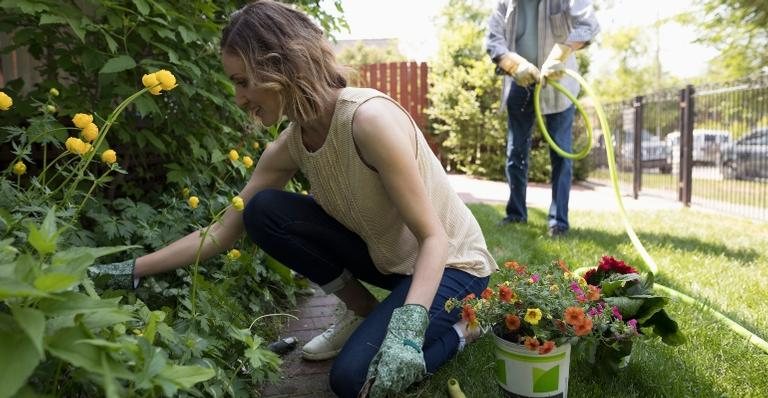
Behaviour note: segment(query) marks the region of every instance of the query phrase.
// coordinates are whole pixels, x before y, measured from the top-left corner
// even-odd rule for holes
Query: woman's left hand
[[[412,384],[422,379],[426,374],[426,366],[422,350],[425,332],[428,324],[428,312],[426,308],[417,304],[407,304],[394,310],[388,326],[387,333],[378,352],[374,357],[369,367],[368,378],[375,378],[368,397],[374,398],[385,397],[403,391]]]

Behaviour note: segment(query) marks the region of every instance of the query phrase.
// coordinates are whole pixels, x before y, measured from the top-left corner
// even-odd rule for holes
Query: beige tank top
[[[395,101],[379,91],[365,88],[346,88],[341,90],[327,137],[322,147],[314,152],[307,151],[303,144],[300,130],[296,124],[290,124],[282,134],[286,134],[290,155],[309,181],[311,193],[318,204],[330,215],[359,236],[366,242],[370,256],[380,272],[387,274],[393,273],[409,275],[413,273],[419,248],[417,239],[408,228],[387,193],[377,173],[364,164],[357,151],[353,140],[352,123],[354,113],[361,104],[372,98],[380,97]],[[434,156],[422,134],[414,123],[415,139],[417,143],[417,160],[420,174],[428,195],[448,236],[449,250],[446,266],[462,270],[479,277],[487,276],[497,269],[497,264],[487,249],[485,241],[477,221],[453,189],[438,159]]]

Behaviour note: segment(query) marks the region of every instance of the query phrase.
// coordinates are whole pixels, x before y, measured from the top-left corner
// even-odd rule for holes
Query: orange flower
[[[551,352],[554,348],[556,348],[554,341],[550,340],[544,342],[538,349],[539,354],[547,354]]]
[[[593,324],[592,320],[588,317],[584,317],[581,323],[574,325],[575,334],[578,336],[584,336],[590,334],[592,330]]]
[[[601,291],[599,287],[591,285],[588,285],[588,291],[586,297],[591,301],[595,301],[599,300],[601,295]]]
[[[565,273],[570,273],[570,271],[566,264],[564,260],[560,259],[561,260],[557,260],[556,265]]]
[[[511,314],[506,314],[505,317],[505,324],[508,330],[513,331],[519,329],[521,323],[520,319],[517,315]]]
[[[576,325],[582,322],[585,317],[583,309],[579,307],[572,306],[565,309],[564,316],[565,322],[571,325]]]
[[[507,286],[503,284],[499,286],[499,297],[502,302],[508,303],[516,299],[516,296],[514,292]]]
[[[487,288],[481,293],[481,297],[486,300],[492,297],[494,292],[493,291],[492,289],[488,288]]]
[[[475,299],[476,297],[477,296],[473,293],[469,293],[463,300],[462,298],[462,302],[467,302],[469,300]]]
[[[524,344],[529,350],[533,351],[537,350],[537,349],[540,345],[539,341],[536,338],[528,336],[524,338]]]
[[[506,268],[515,270],[516,273],[520,275],[524,274],[526,272],[526,268],[525,266],[520,264],[513,260],[511,261],[506,261],[504,265]]]
[[[466,303],[463,307],[461,315],[462,319],[468,321],[468,328],[473,329],[479,325],[477,318],[476,312],[472,306]]]

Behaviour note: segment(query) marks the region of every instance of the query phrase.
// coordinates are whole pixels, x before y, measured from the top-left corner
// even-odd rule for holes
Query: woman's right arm
[[[298,168],[289,155],[286,143],[287,134],[281,134],[277,139],[266,147],[255,168],[248,182],[239,194],[246,205],[256,192],[266,189],[283,189]],[[196,261],[204,229],[193,232],[159,250],[136,259],[134,277],[141,277],[160,273],[192,264]],[[200,262],[227,249],[231,248],[244,231],[244,225],[241,211],[229,207],[219,221],[212,225],[209,230],[200,254]]]

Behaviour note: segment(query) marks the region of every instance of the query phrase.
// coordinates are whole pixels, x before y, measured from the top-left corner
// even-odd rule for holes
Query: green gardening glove
[[[368,378],[375,378],[368,397],[375,398],[386,397],[403,391],[412,384],[422,379],[426,374],[426,366],[422,350],[426,328],[429,322],[427,308],[417,304],[407,304],[394,310],[384,339],[378,352],[374,357],[369,367]]]
[[[135,259],[125,260],[127,261],[105,264],[96,264],[88,268],[88,276],[96,281],[104,281],[106,287],[115,290],[123,289],[128,290],[135,289],[138,285],[139,279],[134,277]]]

